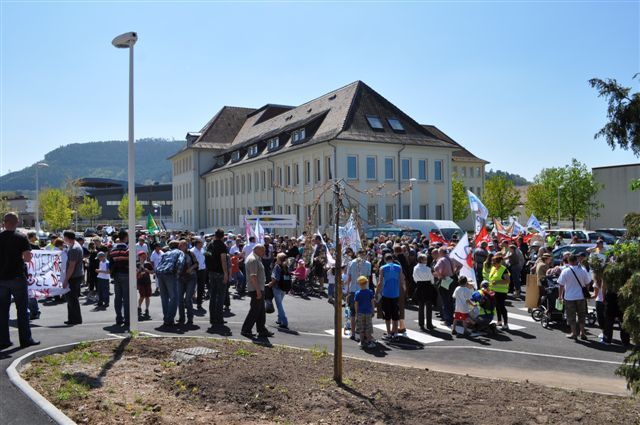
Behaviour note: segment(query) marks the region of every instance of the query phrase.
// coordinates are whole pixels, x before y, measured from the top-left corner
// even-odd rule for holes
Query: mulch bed
[[[70,353],[58,354],[34,360],[22,373],[31,385],[76,422],[94,424],[273,424],[493,424],[640,424],[640,403],[636,399],[549,388],[532,384],[483,379],[348,359],[344,360],[344,385],[338,385],[332,380],[333,360],[324,347],[309,351],[263,346],[238,341],[192,338],[137,338],[83,344]],[[200,356],[188,362],[175,362],[170,357],[173,350],[197,346],[215,349],[219,353]]]

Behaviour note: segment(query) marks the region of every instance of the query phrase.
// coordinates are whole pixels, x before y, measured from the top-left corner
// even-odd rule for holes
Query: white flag
[[[475,287],[477,288],[476,276],[473,267],[473,252],[469,244],[467,235],[465,233],[448,257],[463,266],[459,272],[459,276],[465,276],[469,282],[473,282]]]
[[[259,244],[264,244],[264,239],[265,233],[264,229],[260,223],[259,217],[256,221],[254,233],[256,238],[256,243]]]
[[[331,254],[329,249],[321,234],[319,228],[316,233],[320,237],[321,241],[325,248],[326,252],[327,261],[327,265],[332,266],[336,265],[335,264],[335,260]],[[311,261],[313,262],[313,255]]]
[[[472,191],[467,190],[468,199],[469,199],[470,208],[476,215],[482,217],[485,221],[489,214],[488,210],[476,195]]]
[[[526,233],[526,228],[521,225],[518,221],[516,217],[512,216],[509,218],[512,228],[512,236]]]
[[[527,222],[526,227],[535,229],[542,237],[545,237],[546,232],[544,231],[537,218],[532,214]]]

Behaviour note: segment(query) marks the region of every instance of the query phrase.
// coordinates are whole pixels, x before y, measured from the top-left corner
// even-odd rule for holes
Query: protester
[[[0,259],[0,351],[12,346],[9,330],[9,316],[10,304],[12,296],[16,306],[19,338],[21,349],[41,343],[32,338],[27,308],[28,298],[27,278],[25,264],[32,259],[31,249],[27,237],[16,231],[19,220],[17,214],[11,212],[4,215],[3,220],[4,230],[0,234],[0,251],[2,255]]]
[[[150,316],[149,312],[150,298],[152,294],[150,272],[153,267],[151,263],[147,261],[147,254],[143,249],[137,252],[138,261],[136,265],[137,269],[137,288],[139,293],[138,308],[138,314],[139,320],[149,320]],[[143,302],[145,305],[145,312],[143,315],[141,308]]]
[[[129,249],[127,244],[128,240],[128,235],[126,231],[121,230],[118,235],[119,242],[114,245],[109,253],[108,257],[112,274],[114,287],[114,305],[116,316],[116,326],[122,326],[128,330],[130,323],[129,294]]]
[[[414,298],[418,304],[418,321],[420,329],[424,331],[427,330],[434,330],[432,319],[432,307],[437,296],[435,287],[433,285],[434,277],[431,269],[428,263],[428,256],[425,254],[418,254],[418,264],[414,267],[413,274],[413,278],[416,283],[416,290]],[[425,307],[426,308],[426,330],[425,328]]]
[[[98,262],[98,266],[95,271],[97,276],[96,283],[98,299],[97,305],[97,309],[102,310],[108,308],[109,304],[110,294],[109,286],[110,282],[109,263],[104,252],[98,252],[97,256]]]
[[[205,258],[206,268],[209,275],[209,283],[210,287],[209,291],[210,297],[209,303],[210,325],[215,326],[224,325],[223,310],[226,293],[229,277],[229,272],[227,258],[228,257],[227,248],[223,242],[224,232],[222,229],[217,229],[214,235],[214,240],[207,247],[205,254]]]
[[[459,279],[458,286],[453,293],[453,298],[455,301],[455,306],[453,322],[451,330],[452,335],[457,335],[456,324],[461,323],[463,327],[465,336],[471,335],[468,329],[468,325],[473,323],[470,318],[469,314],[471,310],[475,305],[471,300],[471,296],[473,292],[474,287],[472,282],[468,282],[466,276],[461,276]]]
[[[357,320],[357,332],[360,337],[360,344],[361,348],[375,348],[376,344],[373,338],[373,327],[372,323],[373,313],[375,306],[374,297],[374,293],[368,288],[369,284],[369,277],[362,275],[357,278],[357,282],[359,286],[359,290],[354,295],[355,300],[354,303]]]
[[[183,269],[185,260],[184,254],[179,248],[179,242],[175,240],[169,242],[169,251],[163,255],[156,269],[156,275],[160,289],[160,293],[163,315],[163,326],[170,328],[175,326],[175,317],[178,306],[178,278],[179,272]]]
[[[188,249],[188,242],[183,239],[179,241],[179,248],[184,254],[184,261],[183,268],[179,271],[178,288],[178,297],[179,301],[178,309],[179,315],[178,324],[185,324],[185,314],[186,316],[186,326],[193,325],[194,310],[193,307],[193,298],[197,283],[197,271],[199,266],[196,258],[192,251]]]
[[[579,266],[577,256],[573,255],[569,255],[569,266],[562,270],[557,282],[560,286],[559,298],[563,300],[568,323],[572,332],[566,337],[577,340],[579,330],[581,340],[588,340],[585,331],[586,305],[583,292],[583,288],[587,288],[591,280],[587,272]],[[576,314],[578,319],[576,324]]]
[[[396,340],[398,336],[398,324],[400,317],[399,312],[398,301],[402,288],[406,289],[401,266],[394,263],[392,254],[385,254],[385,265],[381,267],[380,272],[378,285],[376,289],[376,297],[381,296],[381,306],[387,330],[386,336],[392,340]]]
[[[349,289],[349,292],[347,297],[347,301],[350,311],[350,329],[355,330],[356,326],[355,294],[360,288],[358,281],[359,276],[365,276],[367,279],[367,283],[371,272],[371,264],[365,259],[366,255],[365,250],[361,249],[358,252],[358,257],[349,263],[347,267],[347,281],[345,282]],[[357,339],[355,331],[351,333],[350,339],[355,340]]]
[[[207,273],[204,254],[205,253],[204,244],[202,239],[197,239],[194,245],[189,251],[194,255],[196,260],[198,264],[198,268],[196,272],[197,287],[196,294],[196,304],[198,310],[202,310],[202,304],[205,297],[205,293],[207,280]]]
[[[273,269],[269,286],[272,288],[277,311],[277,319],[276,323],[281,328],[288,329],[288,320],[283,305],[283,301],[285,294],[291,290],[291,276],[286,264],[287,255],[283,253],[279,253],[276,258],[276,263]]]
[[[76,236],[73,231],[68,230],[63,233],[64,241],[67,246],[67,261],[65,277],[63,281],[63,288],[69,288],[69,292],[66,294],[68,319],[64,323],[71,326],[75,325],[82,324],[82,318],[79,300],[81,287],[84,277],[84,272],[83,253],[82,248],[76,240]]]
[[[502,328],[502,330],[508,330],[508,319],[506,305],[506,301],[509,285],[510,277],[506,267],[502,264],[503,260],[503,256],[500,254],[496,254],[492,259],[492,266],[489,275],[489,289],[495,293],[497,316],[497,326]]]
[[[264,245],[256,244],[253,249],[253,252],[246,257],[245,265],[248,281],[248,293],[250,297],[250,308],[242,327],[241,335],[250,338],[254,337],[252,330],[255,324],[258,332],[258,337],[265,338],[275,335],[265,327],[266,318],[264,296],[265,284],[266,280],[264,267],[262,263],[261,258],[264,253]]]

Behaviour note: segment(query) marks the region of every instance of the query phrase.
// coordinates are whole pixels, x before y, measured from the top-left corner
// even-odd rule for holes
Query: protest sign
[[[32,260],[26,264],[27,269],[29,297],[38,299],[62,295],[68,293],[69,289],[63,289],[64,270],[66,265],[62,251],[52,250],[36,250],[32,252]]]

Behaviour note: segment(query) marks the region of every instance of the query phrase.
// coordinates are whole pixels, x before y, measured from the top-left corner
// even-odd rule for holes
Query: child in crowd
[[[467,328],[469,324],[473,324],[469,314],[471,310],[476,305],[470,300],[474,290],[473,284],[467,280],[466,276],[460,276],[458,284],[460,285],[454,290],[453,297],[455,300],[455,310],[451,334],[457,335],[456,326],[460,321],[464,329],[464,334],[468,336],[470,333]]]
[[[98,264],[98,268],[95,270],[97,274],[96,282],[96,286],[98,298],[97,309],[106,309],[109,305],[110,292],[109,285],[110,279],[109,262],[106,258],[106,253],[101,251],[97,253]]]
[[[293,274],[298,282],[304,282],[307,278],[307,273],[308,273],[304,260],[300,259],[302,260],[298,260],[297,266],[293,273]]]
[[[243,296],[246,290],[245,283],[245,278],[240,269],[240,252],[236,251],[230,258],[231,269],[230,284],[234,284],[238,295]]]
[[[150,298],[152,294],[150,273],[153,269],[153,265],[147,261],[147,253],[144,251],[140,251],[136,254],[138,255],[137,270],[137,287],[139,292],[138,311],[139,320],[149,320],[150,318],[149,312]],[[145,302],[145,312],[143,316],[141,308],[143,301]]]
[[[372,322],[374,307],[374,293],[368,288],[369,284],[369,279],[365,276],[359,276],[357,280],[360,290],[356,291],[355,296],[355,304],[357,327],[360,338],[360,344],[361,348],[375,348],[376,344],[373,338],[373,329]]]
[[[332,304],[334,303],[335,281],[335,266],[330,266],[328,265],[326,266],[327,270],[328,293],[328,301],[331,305]]]

